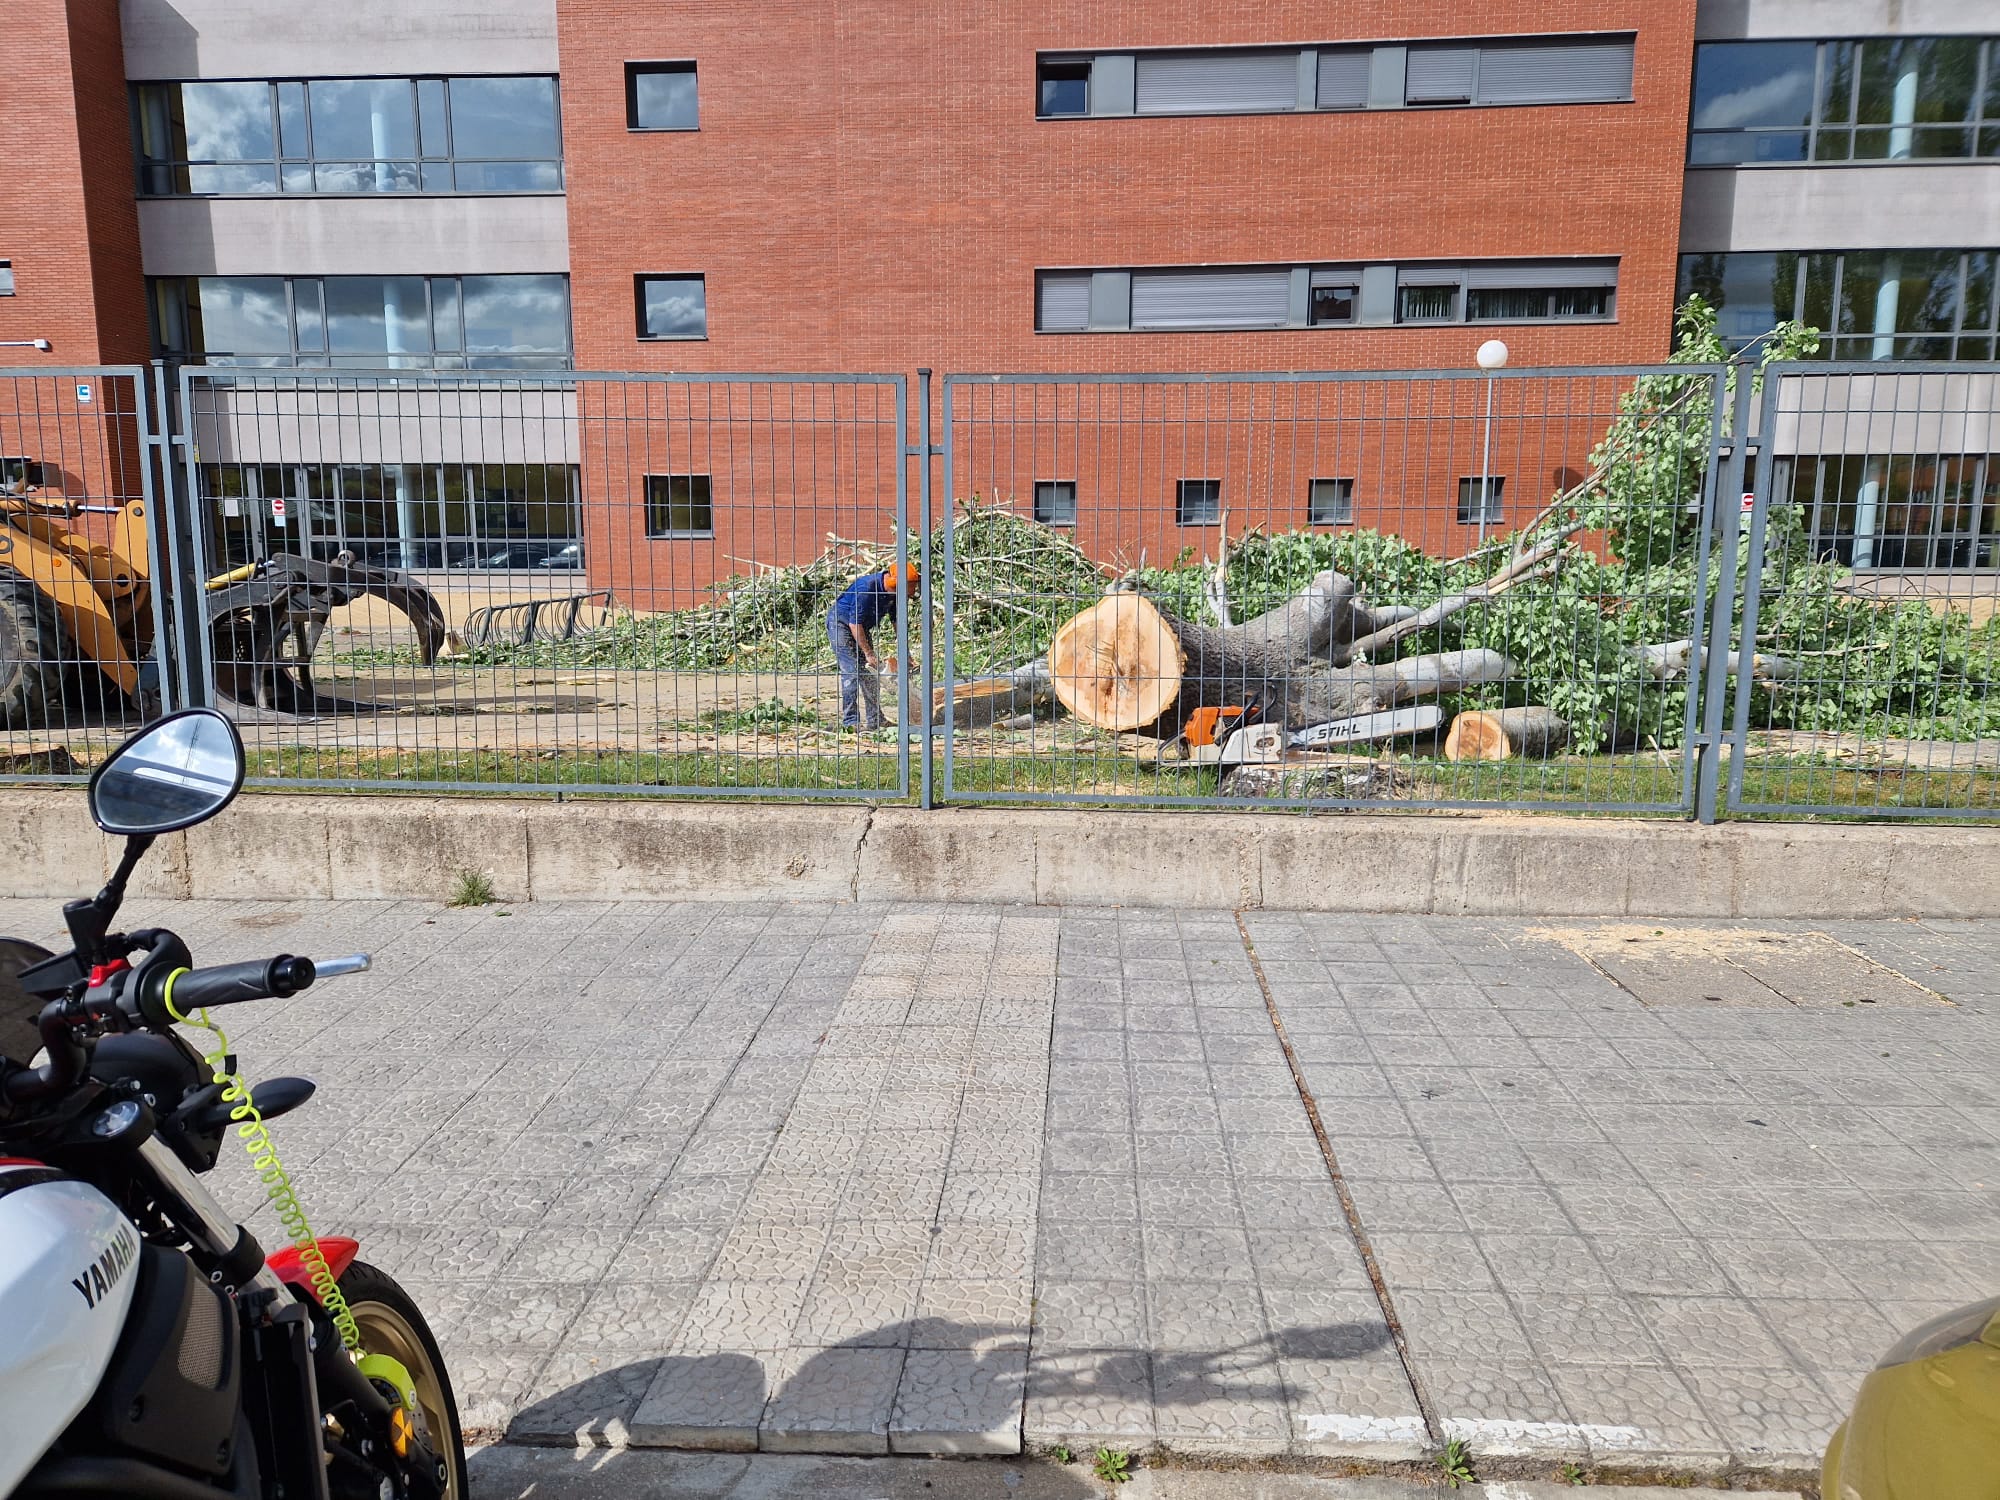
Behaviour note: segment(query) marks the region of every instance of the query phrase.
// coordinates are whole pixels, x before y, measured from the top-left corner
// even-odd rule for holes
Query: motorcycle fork
[[[247,1325],[244,1335],[249,1356],[243,1389],[246,1412],[256,1438],[260,1471],[272,1481],[268,1493],[314,1500],[329,1500],[319,1396],[316,1388],[312,1325],[306,1309],[286,1296],[286,1304],[274,1308],[268,1321],[258,1320]]]

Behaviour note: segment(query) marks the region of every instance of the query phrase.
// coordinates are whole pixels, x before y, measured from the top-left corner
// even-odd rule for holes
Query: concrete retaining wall
[[[133,890],[157,897],[241,899],[443,899],[460,870],[487,873],[502,900],[748,899],[977,901],[1561,916],[2000,916],[2000,828],[1659,823],[1516,816],[1318,816],[843,807],[623,801],[567,802],[246,794],[216,821],[163,841],[143,866]],[[78,791],[0,791],[0,896],[60,898],[89,893],[107,872],[114,847],[91,827]]]

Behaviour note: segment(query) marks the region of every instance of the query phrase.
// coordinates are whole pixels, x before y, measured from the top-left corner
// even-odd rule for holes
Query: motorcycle
[[[232,723],[208,709],[169,715],[132,736],[98,767],[89,784],[89,809],[101,830],[127,839],[114,873],[97,896],[64,905],[70,952],[0,939],[0,1497],[90,1496],[150,1500],[465,1500],[470,1494],[459,1421],[445,1362],[420,1310],[389,1275],[359,1259],[356,1240],[313,1234],[266,1125],[312,1095],[310,1081],[286,1077],[248,1087],[209,1011],[299,992],[321,979],[367,968],[365,955],[320,962],[292,955],[198,969],[184,941],[164,928],[111,932],[130,877],[154,840],[220,814],[244,782],[243,746]],[[291,1243],[269,1254],[200,1182],[231,1138],[246,1149]],[[208,1026],[217,1047],[198,1053],[175,1025]]]

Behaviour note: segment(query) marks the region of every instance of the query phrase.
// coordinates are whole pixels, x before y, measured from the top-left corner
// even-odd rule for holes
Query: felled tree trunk
[[[948,707],[944,688],[937,688],[933,695],[933,720],[956,729],[975,729],[1052,710],[1057,700],[1047,664],[1039,659],[1008,674],[961,683],[954,688]]]
[[[1454,719],[1443,750],[1448,760],[1503,760],[1513,758],[1546,758],[1559,752],[1571,737],[1567,724],[1552,708],[1531,706],[1499,710],[1462,712]]]
[[[1106,729],[1172,733],[1193,709],[1210,706],[1255,708],[1262,719],[1295,729],[1385,709],[1409,700],[1505,679],[1513,669],[1504,657],[1492,651],[1462,651],[1335,668],[1314,665],[1336,613],[1353,625],[1352,584],[1337,574],[1325,574],[1305,594],[1243,626],[1220,630],[1167,616],[1138,593],[1113,593],[1064,624],[1052,643],[1048,657],[1057,697],[1077,718]]]

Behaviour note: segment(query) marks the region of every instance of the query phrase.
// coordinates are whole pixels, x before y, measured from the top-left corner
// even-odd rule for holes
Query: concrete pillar
[[[1858,493],[1852,566],[1858,569],[1873,567],[1875,561],[1876,535],[1882,487],[1886,466],[1883,460],[1875,460],[1870,463],[1868,474]]]
[[[1890,159],[1907,159],[1913,155],[1913,123],[1915,119],[1918,89],[1918,79],[1914,60],[1908,60],[1899,74],[1892,94],[1892,127],[1889,134],[1888,155]]]
[[[1887,360],[1895,357],[1894,333],[1896,329],[1900,294],[1900,257],[1891,251],[1883,256],[1881,276],[1876,296],[1872,331],[1875,335],[1871,347],[1871,359]]]
[[[371,146],[374,157],[375,188],[379,192],[394,192],[396,187],[393,167],[387,159],[390,154],[389,123],[380,104],[379,93],[371,98]]]

